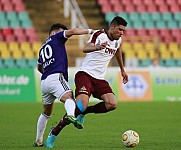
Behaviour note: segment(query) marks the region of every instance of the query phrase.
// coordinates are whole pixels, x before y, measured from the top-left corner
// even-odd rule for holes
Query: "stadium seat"
[[[13,30],[12,29],[8,27],[9,28],[5,28],[1,29],[1,31],[4,36],[8,35],[12,35],[13,34]]]
[[[142,13],[147,12],[147,9],[145,5],[136,5],[135,8],[136,12]]]
[[[150,29],[148,30],[153,29],[155,28],[155,25],[153,21],[147,21],[145,22],[144,23],[144,28],[146,29]]]
[[[166,23],[163,21],[158,21],[154,24],[156,24],[156,28],[158,29],[162,29],[166,28]]]
[[[164,13],[169,12],[169,8],[167,4],[163,4],[158,6],[158,10],[160,13]]]
[[[172,67],[176,66],[176,63],[174,59],[170,58],[169,59],[165,59],[165,66],[168,67]]]
[[[176,66],[181,67],[181,59],[177,59],[179,60],[176,60],[175,64],[176,62]]]
[[[135,22],[140,21],[140,14],[138,13],[129,13],[129,17],[130,21],[131,21]]]
[[[145,28],[141,28],[143,29],[136,30],[136,35],[139,36],[147,36],[148,34],[146,29]]]
[[[13,11],[12,12],[8,12],[6,13],[6,17],[8,20],[9,21],[14,21],[18,19],[17,17],[17,13]]]
[[[2,59],[0,57],[0,68],[4,68],[4,64]]]
[[[112,19],[116,16],[116,13],[114,12],[109,12],[111,13],[106,13],[105,16],[106,21],[109,23],[110,23]]]
[[[139,59],[138,63],[139,67],[147,67],[151,65],[151,59],[150,58],[147,58],[143,59]]]
[[[166,22],[172,22],[173,20],[173,18],[172,13],[167,13],[169,12],[165,13],[162,13],[161,16],[162,20]]]
[[[170,30],[165,28],[166,29],[163,29],[159,30],[160,35],[161,37],[170,36],[171,32],[170,34]]]
[[[125,31],[125,35],[128,36],[135,36],[136,35],[136,31],[133,29],[128,29]]]
[[[13,12],[14,11],[13,6],[10,2],[10,4],[6,2],[6,4],[3,4],[3,11],[8,12]]]
[[[22,58],[18,58],[20,59],[16,59],[15,62],[15,63],[18,68],[27,68],[28,66],[27,67],[27,63],[26,59]]]
[[[32,59],[27,59],[27,63],[30,68],[36,68],[37,66],[37,59],[35,58],[30,58]]]
[[[14,41],[9,43],[8,42],[9,51],[15,51],[20,50],[19,45],[19,43]]]
[[[9,28],[9,25],[8,20],[1,20],[0,23],[0,28]]]
[[[3,50],[3,52],[1,49],[0,53],[1,51],[1,58],[4,59],[11,58],[12,56],[11,57],[11,52],[7,50]]]
[[[158,12],[158,9],[156,5],[151,5],[153,4],[147,6],[147,12],[151,12],[154,13]]]
[[[151,17],[150,13],[140,13],[140,19],[144,22],[151,22],[152,20],[151,21]]]
[[[171,3],[173,4],[168,7],[170,7],[169,11],[170,9],[170,12],[176,14],[174,13],[179,13],[180,11],[180,6],[178,4],[174,3]]]
[[[23,52],[19,50],[13,50],[15,51],[11,51],[12,55],[13,58],[17,60],[18,59],[22,58],[23,56]]]
[[[112,6],[109,4],[105,4],[101,6],[101,12],[104,14],[111,12],[112,12]]]
[[[9,21],[9,27],[14,29],[15,28],[20,28],[20,26],[21,26],[19,21],[17,20],[11,21],[13,20]]]
[[[119,12],[118,15],[119,16],[123,17],[126,21],[127,21],[131,20],[129,18],[129,14],[124,12]]]
[[[24,52],[31,50],[32,50],[31,45],[31,43],[29,42],[23,42],[21,43],[20,44],[20,50]]]
[[[159,22],[160,22],[162,18],[161,19],[161,14],[159,13],[151,13],[151,15],[152,21]]]
[[[2,42],[1,40],[0,45],[0,51],[7,51],[8,50],[8,46],[7,42]]]
[[[155,28],[153,29],[149,29],[148,31],[148,35],[151,36],[157,36],[158,38],[159,34],[159,30]]]
[[[130,12],[128,13],[135,12],[136,9],[134,5],[126,5],[125,8],[125,12]]]
[[[181,12],[177,13],[174,13],[173,16],[174,20],[178,22],[180,22],[181,14]]]
[[[143,5],[143,1],[141,0],[132,0],[132,4],[136,6],[141,5]]]
[[[32,50],[25,50],[27,51],[23,51],[23,54],[24,58],[29,59],[35,58],[34,53]]]
[[[132,23],[132,27],[135,29],[140,29],[144,28],[144,26],[143,22],[139,21],[133,21]]]
[[[12,42],[16,40],[14,35],[13,34],[9,34],[5,36],[5,41],[9,43],[10,42]]]
[[[167,23],[167,28],[170,29],[174,29],[179,28],[179,27],[177,23],[178,22],[172,21],[168,22]]]
[[[6,13],[2,11],[0,11],[0,20],[5,20],[6,19],[6,15],[5,17]]]
[[[113,6],[112,10],[117,13],[122,12],[126,11],[124,10],[124,6],[122,5],[113,5]]]
[[[16,68],[15,61],[13,58],[7,58],[3,60],[4,62],[4,66],[7,68]]]

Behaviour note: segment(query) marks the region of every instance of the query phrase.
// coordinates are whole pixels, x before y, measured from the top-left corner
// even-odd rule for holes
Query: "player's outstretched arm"
[[[118,49],[115,55],[121,70],[121,74],[123,78],[123,82],[125,85],[128,81],[128,76],[124,69],[124,66],[122,58],[122,51],[119,49]]]
[[[72,36],[73,35],[80,35],[87,34],[91,34],[95,31],[92,29],[86,29],[76,28],[72,28],[74,29],[65,30],[65,36],[68,38]]]
[[[108,43],[106,42],[99,45],[95,45],[94,43],[87,43],[83,49],[83,52],[86,53],[87,53],[99,50],[106,48],[106,47]]]

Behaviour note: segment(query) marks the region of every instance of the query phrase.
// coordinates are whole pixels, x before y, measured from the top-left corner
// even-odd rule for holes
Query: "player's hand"
[[[123,78],[123,82],[125,85],[128,81],[128,76],[125,71],[122,71],[121,74]]]
[[[100,50],[106,48],[106,47],[108,44],[107,40],[106,42],[99,45],[96,45],[96,50]]]

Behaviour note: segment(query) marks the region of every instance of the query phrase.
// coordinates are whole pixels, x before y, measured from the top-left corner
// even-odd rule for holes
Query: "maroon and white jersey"
[[[85,59],[84,59],[80,68],[79,71],[83,71],[87,73],[93,77],[97,79],[104,79],[104,78],[106,74],[106,70],[110,61],[115,54],[118,49],[120,46],[122,39],[116,40],[111,41],[108,36],[106,31],[104,29],[102,30],[97,30],[93,33],[88,41],[88,43],[94,43],[95,45],[99,45],[103,43],[107,42],[108,44],[105,49],[99,50],[92,52],[87,53]]]

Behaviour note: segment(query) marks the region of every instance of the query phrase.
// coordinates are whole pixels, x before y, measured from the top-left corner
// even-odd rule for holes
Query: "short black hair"
[[[119,16],[118,16],[114,17],[115,18],[111,21],[110,25],[116,25],[117,26],[118,25],[122,25],[126,27],[128,23],[127,22],[125,19]]]
[[[53,24],[50,29],[49,32],[49,36],[50,34],[53,30],[59,30],[60,28],[64,30],[68,30],[67,26],[64,25],[59,23],[55,23],[57,24]]]

